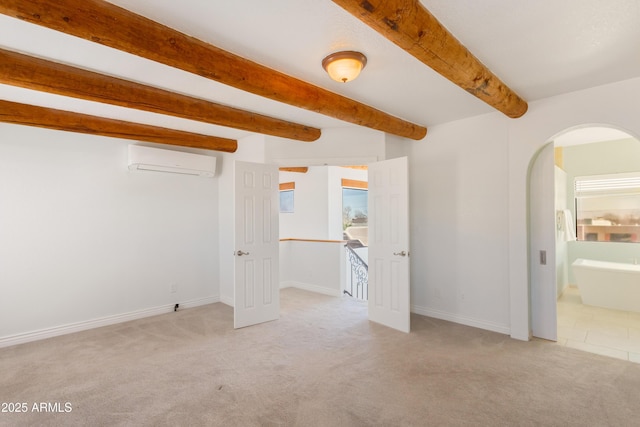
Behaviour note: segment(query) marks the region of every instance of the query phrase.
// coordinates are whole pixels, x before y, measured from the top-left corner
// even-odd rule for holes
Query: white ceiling
[[[429,126],[493,111],[490,107],[451,83],[328,0],[112,0],[116,4],[244,57],[416,123]],[[640,0],[422,0],[423,4],[476,56],[507,84],[528,102],[568,92],[640,76]],[[0,46],[6,48],[207,99],[217,102],[316,127],[356,126],[341,121],[243,92],[203,78],[93,43],[0,15]],[[242,138],[247,132],[175,118],[82,101],[0,85],[0,98],[225,137]],[[344,49],[360,50],[368,57],[367,66],[358,80],[345,84],[330,81],[321,66],[322,58],[332,52]]]

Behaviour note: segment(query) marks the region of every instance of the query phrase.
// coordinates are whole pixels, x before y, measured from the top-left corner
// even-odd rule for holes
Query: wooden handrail
[[[347,242],[346,240],[330,240],[310,239],[289,238],[281,238],[280,240],[281,242],[286,241],[292,241],[309,242],[330,243],[341,243],[343,244]]]

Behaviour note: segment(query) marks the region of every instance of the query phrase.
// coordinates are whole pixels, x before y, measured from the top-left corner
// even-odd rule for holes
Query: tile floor
[[[582,304],[578,288],[570,285],[558,300],[557,304],[558,322],[558,344],[594,353],[640,363],[640,313],[615,310],[585,305]]]

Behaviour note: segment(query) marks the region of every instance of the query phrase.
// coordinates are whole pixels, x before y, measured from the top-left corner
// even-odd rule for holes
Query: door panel
[[[235,161],[234,167],[235,215],[234,281],[234,327],[238,328],[277,319],[279,315],[279,258],[278,208],[279,204],[278,179],[278,170],[276,166]]]
[[[369,319],[404,332],[410,332],[410,295],[409,272],[409,229],[408,206],[408,163],[406,157],[369,164],[369,262],[370,266],[369,281]]]
[[[532,166],[530,177],[530,283],[531,313],[531,332],[533,336],[553,341],[557,341],[557,298],[555,242],[555,223],[554,148],[554,144],[548,144],[539,154]]]

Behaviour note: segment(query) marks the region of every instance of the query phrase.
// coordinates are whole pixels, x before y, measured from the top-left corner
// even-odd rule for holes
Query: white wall
[[[266,162],[286,166],[339,165],[359,164],[385,159],[385,134],[368,128],[360,127],[348,127],[344,128],[323,128],[321,136],[316,142],[303,143],[270,136],[266,137],[267,143]]]
[[[5,124],[0,125],[0,342],[17,343],[46,329],[81,327],[97,320],[114,319],[118,316],[168,311],[177,303],[215,302],[219,296],[218,267],[218,180],[179,175],[148,172],[130,173],[127,168],[127,148],[129,141]],[[176,284],[176,293],[171,292],[171,284]]]
[[[317,239],[328,239],[328,217],[329,213],[328,204],[328,166],[311,166],[306,173],[280,172],[280,182],[295,182],[294,199],[294,213],[280,213],[280,238]]]
[[[385,137],[385,155],[384,159],[390,159],[408,156],[410,151],[411,144],[408,143],[412,141],[409,139],[393,135],[387,134]]]
[[[283,241],[280,244],[280,279],[281,287],[294,287],[333,296],[341,296],[341,287],[345,279],[345,268],[346,258],[344,244],[333,242]]]
[[[311,166],[307,173],[280,172],[280,182],[295,182],[294,199],[294,213],[280,213],[280,237],[282,238],[342,240],[342,178],[367,181],[367,171],[335,166]]]
[[[411,143],[409,170],[410,181],[411,253],[411,302],[413,311],[431,316],[507,333],[509,332],[509,289],[507,261],[508,253],[508,135],[506,127],[508,119],[496,114],[492,114],[429,128],[427,140]]]

